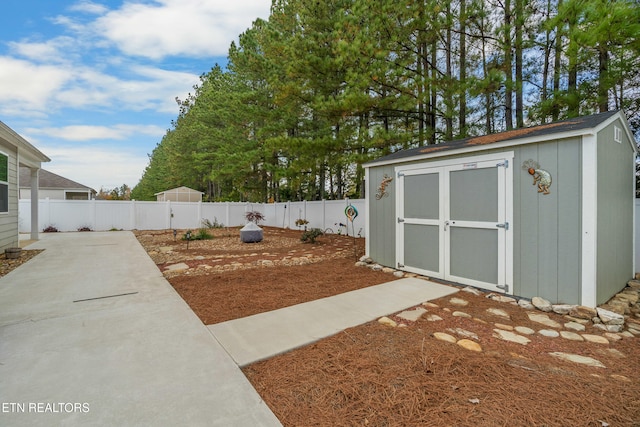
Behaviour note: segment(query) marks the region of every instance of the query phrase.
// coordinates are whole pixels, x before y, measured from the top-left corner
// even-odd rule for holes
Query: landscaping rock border
[[[580,305],[562,304],[553,304],[549,301],[541,297],[534,297],[530,300],[526,298],[521,298],[499,294],[492,292],[487,293],[486,297],[498,302],[517,305],[528,310],[534,309],[544,312],[551,312],[563,315],[567,318],[568,322],[564,327],[578,332],[582,331],[589,325],[606,333],[625,333],[634,336],[640,336],[640,272],[635,274],[635,278],[627,282],[627,286],[605,303],[595,308]],[[365,254],[354,265],[393,274],[396,278],[409,277],[424,277],[417,274],[404,272],[392,268],[384,267]],[[466,287],[461,290],[473,293],[477,295],[484,292],[476,288]],[[557,322],[549,321],[547,325],[556,328],[562,327]]]

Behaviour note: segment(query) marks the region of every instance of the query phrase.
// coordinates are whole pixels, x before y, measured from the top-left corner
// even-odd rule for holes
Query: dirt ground
[[[470,302],[465,308],[454,305],[450,296],[431,302],[427,314],[440,316],[441,321],[429,321],[426,314],[414,322],[390,315],[401,326],[393,327],[374,322],[353,328],[313,344],[244,368],[244,372],[265,401],[285,426],[581,426],[640,426],[640,337],[624,337],[606,344],[573,341],[533,334],[527,346],[495,338],[496,323],[505,328],[521,326],[539,330],[543,327],[530,321],[525,310],[515,305],[460,291],[455,296]],[[136,232],[137,237],[174,287],[206,325],[279,308],[393,280],[391,274],[353,265],[364,252],[364,240],[335,235],[321,236],[315,245],[300,242],[301,231],[266,228],[263,242],[247,244],[239,242],[239,229],[215,229],[213,240],[185,242],[166,232]],[[483,351],[477,352],[434,338],[440,332],[454,334],[455,327],[474,334]],[[606,367],[595,367],[562,360],[552,356],[552,352],[570,353],[597,359]],[[510,320],[498,319],[487,312],[490,307],[508,312]],[[561,323],[568,322],[561,314],[548,313],[550,318]],[[586,334],[603,335],[601,331],[587,326]],[[455,311],[462,311],[470,317],[459,317]],[[173,266],[183,262],[182,269],[172,270]]]

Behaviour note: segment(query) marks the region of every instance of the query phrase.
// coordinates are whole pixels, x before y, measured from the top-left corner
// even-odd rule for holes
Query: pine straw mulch
[[[305,266],[295,266],[263,268],[253,270],[241,270],[198,276],[182,275],[168,279],[171,284],[201,320],[207,325],[248,316],[335,295],[369,286],[377,285],[391,279],[388,274],[367,269],[353,267],[354,260],[342,258],[321,261]]]
[[[521,316],[523,309],[489,301],[485,298],[458,293],[459,297],[470,301],[470,306],[461,309],[477,318],[467,319],[452,316],[447,297],[434,301],[441,307],[428,309],[444,319],[438,322],[428,322],[422,318],[406,327],[393,328],[374,322],[353,328],[305,347],[243,368],[245,374],[284,426],[636,426],[640,426],[640,355],[638,338],[626,338],[608,345],[571,341],[534,335],[526,346],[499,340],[493,337],[494,321],[542,329]],[[476,333],[483,350],[480,354],[434,338],[433,333],[457,327]],[[605,364],[606,368],[597,368],[559,360],[547,354],[556,351],[578,354],[595,358]],[[488,306],[501,308],[512,314],[512,321],[498,320],[483,313]],[[550,314],[560,322],[563,316]]]
[[[356,260],[365,253],[365,240],[334,234],[323,235],[313,244],[300,242],[301,231],[264,227],[264,240],[258,243],[242,244],[239,238],[239,228],[208,230],[215,236],[212,240],[194,241],[186,250],[186,242],[174,238],[170,231],[136,231],[135,235],[161,270],[165,272],[170,283],[204,323],[208,325],[327,297],[393,280],[389,274],[369,269],[353,267]],[[185,272],[176,275],[167,271],[168,266],[177,262],[184,263],[191,268]],[[271,266],[263,265],[266,260]]]
[[[244,373],[284,426],[640,426],[640,338],[625,338],[606,345],[533,335],[526,346],[499,340],[492,335],[497,323],[541,329],[546,328],[529,320],[524,309],[460,291],[456,296],[470,302],[468,307],[455,307],[449,303],[450,296],[434,301],[440,307],[428,307],[429,314],[438,314],[443,321],[429,322],[424,316],[414,323],[389,316],[405,326],[394,328],[371,322],[273,358],[244,367]],[[238,245],[237,231],[232,231],[228,240],[222,234],[212,241],[200,242],[188,250],[166,233],[136,232],[137,236],[163,271],[173,261],[185,262],[191,269],[168,279],[206,325],[212,324],[393,280],[393,276],[354,265],[354,255],[364,253],[364,239],[357,239],[357,250],[353,251],[353,240],[344,236],[323,236],[316,245],[301,244],[296,230],[272,230],[266,227],[264,245]],[[484,351],[478,353],[435,339],[434,332],[448,332],[452,328],[461,328],[476,334]],[[590,367],[553,358],[549,352],[563,352],[592,357],[602,362],[607,368]],[[486,308],[499,308],[510,313],[511,320],[499,319],[487,314]],[[471,314],[471,319],[452,316],[456,309]],[[550,312],[551,318],[561,323],[568,321],[561,316]],[[260,261],[266,258],[274,261],[274,267],[265,267]],[[158,250],[162,245],[175,247],[168,253]],[[603,335],[600,331],[588,327],[587,333]],[[304,263],[290,265],[296,259]]]

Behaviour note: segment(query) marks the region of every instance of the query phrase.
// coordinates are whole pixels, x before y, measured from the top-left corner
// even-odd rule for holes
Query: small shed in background
[[[528,298],[539,296],[556,303],[580,304],[592,307],[603,303],[624,287],[634,274],[634,218],[636,142],[625,118],[620,112],[607,112],[539,126],[400,151],[366,164],[367,190],[367,254],[380,264],[431,277]]]
[[[158,201],[189,202],[202,202],[202,195],[205,193],[183,186],[180,187],[176,188],[157,193],[155,193]]]

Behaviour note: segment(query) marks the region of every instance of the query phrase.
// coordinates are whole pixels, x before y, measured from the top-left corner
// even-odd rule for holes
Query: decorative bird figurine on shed
[[[549,188],[552,183],[552,179],[551,175],[548,171],[541,169],[540,165],[535,161],[530,159],[523,162],[522,168],[528,172],[529,174],[533,176],[533,185],[538,185],[538,192],[548,196],[549,192]]]

